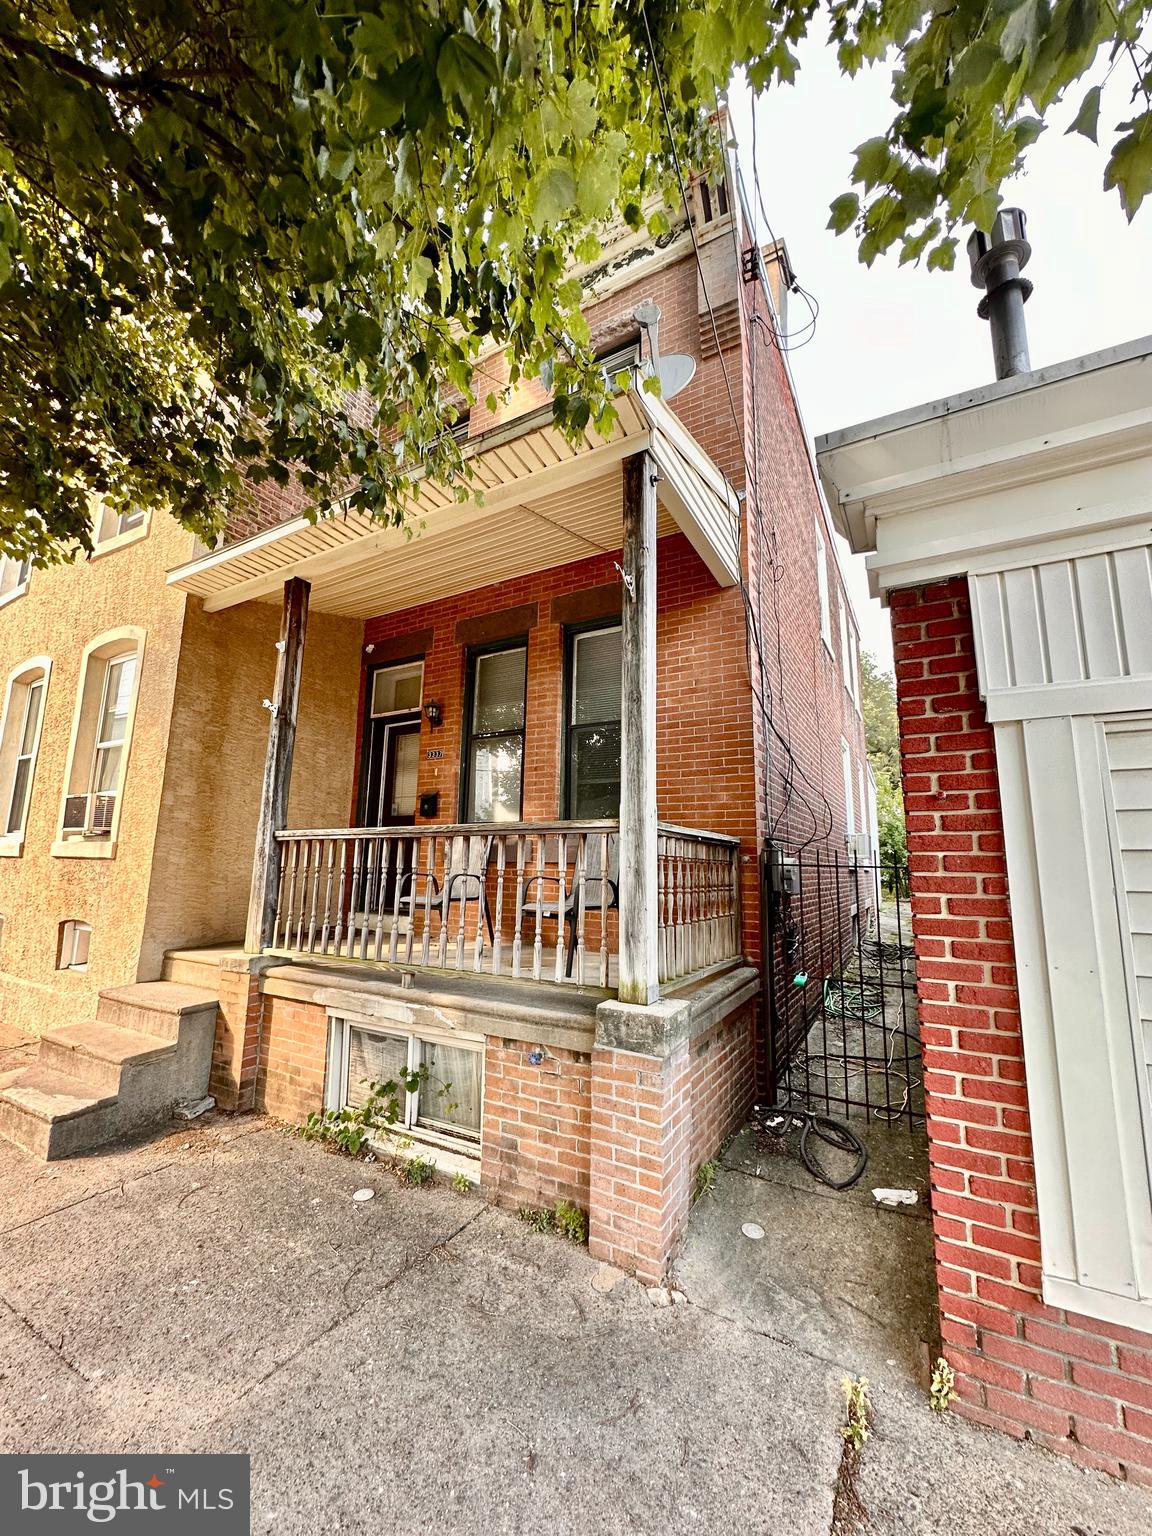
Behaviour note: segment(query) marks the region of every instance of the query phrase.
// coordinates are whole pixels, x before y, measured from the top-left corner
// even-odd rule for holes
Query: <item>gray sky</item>
[[[979,294],[972,286],[962,241],[953,273],[928,273],[921,267],[899,267],[895,255],[880,258],[870,270],[859,263],[851,234],[837,237],[825,229],[831,199],[849,188],[853,147],[884,129],[891,114],[888,71],[875,69],[851,82],[840,75],[832,49],[812,42],[800,50],[801,68],[795,86],[772,88],[757,104],[758,177],[774,233],[785,240],[795,273],[821,306],[813,341],[789,354],[803,413],[814,436],[993,379],[988,326],[975,315]],[[1027,274],[1036,286],[1026,310],[1034,368],[1152,333],[1152,198],[1129,227],[1114,193],[1101,189],[1108,129],[1127,115],[1129,82],[1118,65],[1105,92],[1099,149],[1081,136],[1063,134],[1083,94],[1076,91],[1032,150],[1028,172],[1013,184],[1008,198],[1025,209],[1033,255]],[[887,613],[868,598],[863,562],[840,543],[866,646],[891,664]],[[751,175],[751,97],[733,91],[732,112],[745,179]],[[807,315],[802,304],[793,299],[787,321],[794,330]]]

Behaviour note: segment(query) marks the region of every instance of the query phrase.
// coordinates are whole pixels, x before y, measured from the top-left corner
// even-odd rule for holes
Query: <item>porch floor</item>
[[[616,957],[611,956],[608,987],[513,975],[510,960],[499,972],[444,969],[383,960],[379,962],[333,954],[321,955],[273,952],[265,957],[281,976],[294,970],[302,979],[324,973],[330,983],[334,974],[371,987],[399,988],[419,994],[421,1002],[455,1006],[514,1006],[518,1014],[560,1015],[592,1024],[599,1003],[616,995],[618,976]],[[164,978],[208,986],[214,985],[213,976],[222,962],[246,957],[242,942],[184,947],[166,952]],[[663,985],[662,994],[667,998],[687,996],[708,981],[742,966],[736,959]]]

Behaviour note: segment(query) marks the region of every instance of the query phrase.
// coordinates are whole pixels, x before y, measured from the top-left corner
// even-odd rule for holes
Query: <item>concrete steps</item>
[[[242,957],[244,953],[242,944],[219,945],[183,948],[167,952],[163,962],[162,975],[165,981],[213,989],[218,985],[219,968],[223,959]]]
[[[176,1102],[202,1097],[207,1089],[218,999],[213,990],[161,980],[102,991],[95,1020],[56,1028],[40,1036],[38,1057],[29,1065],[0,1076],[0,1134],[35,1155],[50,1160],[71,1155],[168,1119]]]

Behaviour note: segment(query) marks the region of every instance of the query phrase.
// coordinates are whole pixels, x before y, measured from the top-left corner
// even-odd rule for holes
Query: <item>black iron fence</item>
[[[769,1077],[774,1099],[804,1105],[830,1115],[912,1126],[923,1118],[923,1077],[916,1002],[916,983],[906,868],[820,847],[791,850],[777,844],[766,863],[770,1024]]]

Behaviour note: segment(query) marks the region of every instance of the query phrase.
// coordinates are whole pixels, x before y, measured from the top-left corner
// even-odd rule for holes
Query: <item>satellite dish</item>
[[[696,371],[696,360],[689,354],[662,354],[657,360],[655,370],[656,375],[660,382],[661,398],[666,401],[670,400],[690,383]]]
[[[661,354],[659,350],[658,331],[662,313],[658,305],[651,299],[645,299],[634,309],[634,317],[646,332],[651,366],[660,384],[661,398],[666,401],[674,397],[688,385],[696,371],[696,360],[688,354]]]

